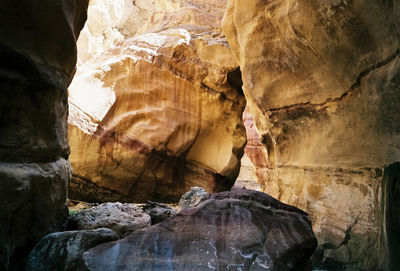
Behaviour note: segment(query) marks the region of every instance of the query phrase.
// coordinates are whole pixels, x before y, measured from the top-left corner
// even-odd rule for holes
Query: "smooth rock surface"
[[[119,201],[144,202],[148,200],[167,202],[176,202],[190,187],[200,185],[210,192],[229,190],[238,174],[245,141],[245,132],[241,117],[245,102],[241,89],[240,72],[233,54],[221,33],[216,26],[216,15],[205,13],[202,9],[192,5],[183,9],[206,16],[200,25],[185,21],[186,17],[169,13],[168,28],[159,32],[149,33],[126,39],[115,47],[88,61],[80,68],[70,88],[69,140],[72,152],[70,158],[74,172],[73,184],[70,188],[70,198],[84,200],[88,197],[99,203],[111,198]],[[153,29],[158,27],[155,21],[145,26]]]
[[[29,271],[56,271],[77,271],[82,263],[82,254],[83,252],[100,244],[117,240],[118,236],[115,232],[109,229],[101,228],[94,230],[71,231],[51,233],[45,236],[34,248],[30,253],[27,259],[26,270]]]
[[[259,159],[265,166],[256,168],[257,177],[267,193],[286,203],[300,207],[309,213],[320,245],[314,261],[323,269],[325,263],[335,269],[359,269],[366,270],[387,269],[388,264],[385,227],[386,219],[381,208],[390,208],[383,192],[383,178],[386,166],[400,161],[399,126],[400,109],[397,105],[400,100],[399,86],[400,6],[396,1],[385,2],[367,1],[295,1],[287,0],[268,2],[258,1],[230,0],[223,22],[223,30],[239,62],[242,74],[244,92],[265,152]],[[261,151],[257,148],[248,153],[255,155]]]
[[[302,270],[316,247],[317,243],[306,214],[297,208],[283,204],[263,193],[250,190],[236,190],[232,192],[224,192],[211,195],[197,207],[185,209],[172,218],[144,230],[134,233],[126,238],[115,242],[101,245],[85,252],[83,256],[86,267],[90,270],[244,270]]]
[[[114,230],[121,239],[133,232],[151,225],[151,217],[139,207],[133,204],[124,204],[117,202],[115,203],[104,203],[94,207],[80,211],[73,215],[69,219],[69,229],[86,230],[101,228],[108,228]]]
[[[186,208],[193,207],[197,206],[203,198],[207,197],[208,195],[207,191],[203,190],[205,189],[201,187],[192,187],[189,191],[184,194],[179,201],[178,208],[180,210],[182,210]]]
[[[72,171],[68,160],[69,151],[67,133],[67,117],[68,111],[67,88],[75,72],[76,54],[76,41],[86,19],[86,8],[88,4],[86,0],[45,0],[41,1],[21,0],[21,1],[0,1],[0,160],[0,270],[16,269],[30,250],[44,235],[62,228],[68,213],[66,204],[67,184]]]

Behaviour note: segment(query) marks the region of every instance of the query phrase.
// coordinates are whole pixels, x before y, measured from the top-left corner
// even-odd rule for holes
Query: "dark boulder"
[[[38,270],[45,271],[63,270],[74,271],[79,270],[82,258],[82,253],[86,250],[103,243],[117,240],[118,236],[115,232],[109,229],[101,228],[102,229],[77,231],[58,232],[46,235],[34,248],[29,255],[27,261],[27,271],[34,271]]]
[[[158,224],[134,233],[119,241],[100,245],[83,253],[84,266],[89,270],[224,270],[303,270],[317,245],[317,241],[312,230],[308,215],[302,211],[294,207],[286,205],[261,192],[243,189],[230,192],[224,192],[210,195],[195,208],[186,208],[175,216]]]

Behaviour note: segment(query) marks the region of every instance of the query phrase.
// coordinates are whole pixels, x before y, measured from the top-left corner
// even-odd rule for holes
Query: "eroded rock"
[[[389,3],[364,1],[296,1],[284,0],[271,3],[263,1],[229,1],[223,24],[223,30],[240,64],[243,81],[243,88],[265,152],[263,171],[258,167],[258,177],[266,192],[282,201],[302,208],[309,213],[320,245],[319,262],[332,262],[341,268],[379,269],[387,267],[387,252],[381,240],[386,238],[382,225],[386,223],[381,210],[387,203],[381,192],[385,166],[400,160],[398,120],[400,116],[399,101],[399,59],[400,37],[399,6],[393,2]]]
[[[149,33],[126,39],[116,47],[89,61],[81,67],[70,88],[70,126],[69,139],[72,152],[70,158],[74,171],[74,182],[70,189],[72,198],[83,199],[88,196],[95,201],[113,200],[143,202],[147,200],[169,202],[178,201],[181,195],[193,186],[198,185],[211,192],[229,190],[238,173],[245,140],[245,133],[241,118],[245,102],[241,90],[240,73],[235,59],[221,32],[215,32],[215,18],[210,26],[210,20],[203,20],[201,25],[188,24],[176,27],[172,22],[164,31]],[[183,24],[186,17],[167,15],[179,22]],[[207,14],[193,5],[188,8],[195,13]],[[155,20],[154,25],[150,24],[146,27],[158,27]]]
[[[80,211],[73,215],[69,219],[69,224],[68,228],[71,229],[86,230],[102,228],[108,228],[114,230],[121,239],[133,232],[151,225],[151,218],[147,213],[143,212],[141,208],[133,204],[124,204],[117,202],[115,203],[104,203],[94,207]]]
[[[30,253],[27,259],[26,270],[31,271],[38,271],[36,270],[47,271],[61,270],[68,271],[74,271],[78,270],[82,263],[82,254],[83,252],[100,244],[117,240],[118,236],[115,232],[109,229],[101,228],[102,229],[91,230],[75,231],[57,232],[46,235],[34,248]]]
[[[161,223],[132,234],[126,238],[115,242],[101,245],[85,252],[83,256],[86,268],[90,270],[229,270],[302,270],[316,247],[317,243],[306,214],[297,208],[283,204],[265,194],[260,192],[242,189],[231,192],[224,192],[211,195],[197,207],[185,209],[175,216]]]
[[[68,106],[66,90],[75,72],[76,54],[76,41],[86,19],[87,0],[45,0],[40,2],[24,0],[25,1],[1,1],[0,8],[0,164],[0,269],[16,268],[36,242],[48,233],[61,229],[68,214],[66,203],[67,184],[71,173],[70,163],[66,160],[69,154],[67,134],[67,122]]]

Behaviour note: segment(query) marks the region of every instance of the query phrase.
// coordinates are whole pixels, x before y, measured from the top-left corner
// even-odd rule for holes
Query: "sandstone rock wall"
[[[398,1],[383,2],[369,1],[281,1],[229,1],[223,24],[223,30],[239,62],[242,73],[244,91],[267,155],[270,171],[258,174],[266,192],[287,203],[296,205],[311,214],[314,229],[319,240],[319,250],[315,258],[316,263],[335,268],[361,268],[374,270],[387,265],[386,251],[385,220],[382,209],[388,208],[386,199],[382,195],[382,187],[386,166],[400,160],[400,131],[398,126],[400,93],[399,68],[400,28],[400,7]]]
[[[237,176],[245,141],[245,133],[241,118],[245,101],[241,91],[240,73],[235,59],[226,41],[215,25],[217,15],[205,13],[202,8],[208,7],[206,2],[201,8],[184,6],[182,12],[175,13],[165,12],[164,26],[160,28],[158,20],[150,21],[143,27],[150,29],[165,29],[159,32],[151,32],[126,39],[117,46],[90,60],[81,66],[70,88],[70,131],[69,138],[72,152],[70,157],[75,175],[70,191],[70,197],[96,201],[116,200],[127,201],[164,200],[178,200],[182,194],[193,186],[199,185],[211,192],[229,189]],[[199,24],[192,23],[191,18],[200,19]],[[218,16],[222,18],[222,9]]]
[[[220,29],[220,23],[226,7],[226,0],[155,0],[151,1],[145,0],[89,0],[88,19],[78,41],[78,65],[83,64],[91,58],[101,54],[108,49],[116,46],[125,39],[130,38],[136,35],[145,33],[158,32],[170,27],[187,24],[192,25],[202,25],[213,26]]]
[[[37,1],[23,1],[1,1],[0,7],[0,178],[0,270],[7,270],[10,266],[14,268],[20,262],[19,257],[25,256],[29,249],[46,234],[60,228],[68,214],[66,203],[67,185],[71,172],[70,164],[67,160],[69,153],[67,137],[67,121],[68,107],[66,90],[75,71],[76,53],[76,41],[86,19],[87,1],[57,0],[40,1],[40,9]]]

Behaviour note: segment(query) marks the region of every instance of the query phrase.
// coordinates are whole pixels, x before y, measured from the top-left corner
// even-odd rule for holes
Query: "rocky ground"
[[[283,204],[263,193],[252,190],[240,189],[214,194],[209,194],[199,187],[195,187],[183,195],[178,205],[173,208],[165,204],[150,202],[144,205],[133,204],[107,203],[93,205],[80,203],[70,208],[74,212],[69,218],[67,231],[52,233],[43,238],[30,253],[26,261],[26,270],[187,270],[303,270],[310,267],[310,258],[317,245],[308,215],[294,207]]]

